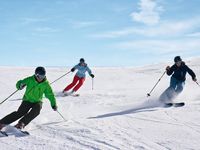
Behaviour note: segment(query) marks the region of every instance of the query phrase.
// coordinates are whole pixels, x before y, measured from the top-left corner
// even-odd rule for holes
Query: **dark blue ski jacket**
[[[195,73],[184,63],[186,62],[182,62],[180,67],[179,67],[175,64],[172,66],[171,67],[168,71],[167,69],[167,75],[173,75],[171,76],[177,79],[177,80],[182,81],[184,82],[186,79],[186,74],[187,72],[191,75],[192,79],[195,79],[196,77]]]

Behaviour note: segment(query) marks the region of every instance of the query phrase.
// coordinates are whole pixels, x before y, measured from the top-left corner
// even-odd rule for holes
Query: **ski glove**
[[[55,106],[52,106],[52,109],[55,111],[57,111],[57,107],[58,108],[55,104]]]
[[[74,72],[75,70],[75,68],[73,68],[72,67],[71,72]]]
[[[22,90],[26,85],[27,84],[21,83],[19,86],[19,90]]]
[[[89,75],[93,78],[96,77],[92,74]]]
[[[166,69],[166,71],[169,71],[170,70],[170,66],[167,66]]]
[[[195,83],[197,81],[196,77],[191,79],[194,81]]]

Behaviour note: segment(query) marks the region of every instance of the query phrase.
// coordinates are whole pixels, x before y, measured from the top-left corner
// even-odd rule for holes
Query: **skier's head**
[[[174,61],[175,63],[181,61],[182,61],[182,60],[180,56],[176,56],[174,59]]]
[[[176,56],[174,59],[175,64],[179,67],[181,66],[182,62],[182,60],[180,56]]]
[[[85,62],[84,58],[80,58],[80,63],[85,63]]]
[[[37,67],[35,70],[35,75],[36,79],[40,82],[44,80],[46,76],[46,72],[45,68],[40,66],[41,67]]]

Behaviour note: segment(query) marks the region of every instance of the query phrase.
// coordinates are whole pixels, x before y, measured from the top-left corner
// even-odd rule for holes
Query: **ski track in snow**
[[[163,108],[156,100],[159,95],[169,85],[169,79],[166,75],[152,93],[152,98],[145,98],[146,94],[163,72],[162,68],[166,65],[158,65],[134,68],[92,68],[96,76],[95,80],[94,90],[91,90],[91,81],[89,76],[79,92],[80,97],[57,97],[57,101],[59,110],[68,121],[64,122],[57,112],[52,111],[48,100],[44,99],[43,108],[39,117],[38,117],[25,128],[30,132],[30,136],[20,137],[14,134],[7,137],[0,137],[1,150],[78,150],[198,150],[200,146],[199,140],[200,138],[200,121],[199,117],[200,107],[200,100],[199,89],[191,80],[188,76],[187,83],[183,92],[176,101],[185,100],[186,106],[178,108]],[[1,89],[5,89],[0,92],[0,96],[4,98],[15,90],[15,82],[20,79],[27,76],[34,68],[0,68],[4,72],[0,75]],[[17,109],[21,102],[21,98],[24,91],[20,91],[3,104],[0,106],[0,118],[11,112]],[[72,74],[51,85],[56,93],[60,92],[73,78]],[[66,69],[47,68],[48,78],[51,82],[61,75],[65,73]],[[197,71],[198,66],[196,61],[190,63],[198,78],[199,74]],[[14,74],[20,70],[21,74]]]

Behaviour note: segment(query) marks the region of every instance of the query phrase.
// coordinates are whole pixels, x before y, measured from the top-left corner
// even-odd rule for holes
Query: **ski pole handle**
[[[17,92],[20,91],[18,89],[15,91],[5,99],[0,103],[0,106],[2,104],[12,96]]]

